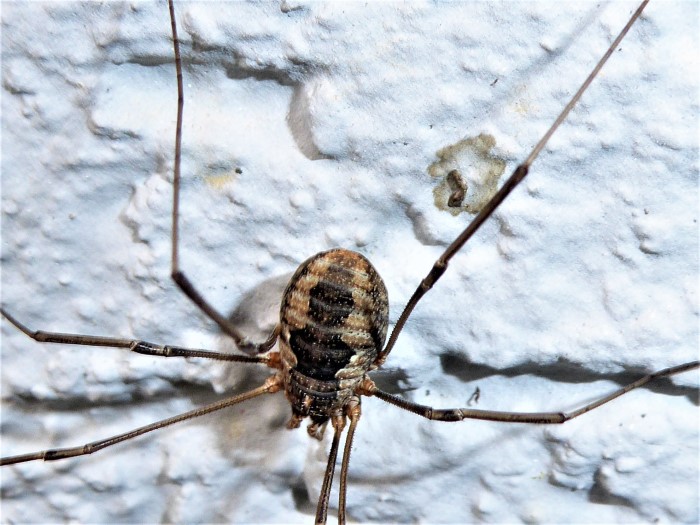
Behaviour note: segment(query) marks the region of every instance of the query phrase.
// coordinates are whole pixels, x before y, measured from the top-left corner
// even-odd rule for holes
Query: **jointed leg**
[[[344,416],[335,416],[331,419],[334,430],[334,434],[320,495],[317,506],[316,519],[316,525],[325,524],[327,520],[327,513],[339,445],[340,437],[345,426],[345,414],[350,418],[350,425],[346,439],[341,467],[339,495],[338,521],[339,525],[345,525],[346,509],[347,475],[351,448],[355,430],[361,414],[358,398],[346,406]]]
[[[277,375],[273,375],[261,386],[252,390],[173,417],[156,422],[131,431],[76,447],[54,449],[3,458],[0,458],[0,466],[42,459],[48,461],[90,454],[102,449],[155,430],[183,421],[201,416],[248,400],[266,393],[273,393],[280,390],[282,383]]]
[[[636,11],[575,94],[523,163],[517,167],[499,190],[476,216],[467,227],[447,248],[434,264],[428,275],[424,278],[407,303],[396,324],[384,349],[380,352],[375,360],[375,365],[380,366],[384,363],[405,323],[416,305],[425,294],[429,291],[444,273],[450,260],[456,254],[513,190],[527,175],[531,165],[549,140],[552,135],[564,120],[594,79],[642,12],[649,0],[645,0]]]
[[[207,350],[186,348],[164,345],[157,345],[146,341],[87,335],[52,332],[48,332],[39,330],[35,331],[31,330],[12,316],[4,308],[0,308],[0,313],[17,328],[29,337],[38,342],[47,343],[69,344],[104,347],[125,348],[133,352],[146,355],[165,357],[196,357],[227,361],[251,363],[260,363],[277,368],[278,362],[276,358],[269,356],[246,356],[216,352]]]
[[[315,521],[317,525],[325,525],[327,520],[327,514],[330,495],[339,445],[339,441],[345,424],[345,416],[341,415],[332,417],[332,425],[334,429],[334,434],[320,495],[318,501]]]
[[[437,409],[409,401],[378,389],[371,380],[366,379],[362,386],[361,395],[375,396],[382,400],[431,420],[455,422],[467,419],[476,419],[507,422],[553,424],[563,423],[592,410],[632,390],[657,379],[700,368],[700,361],[694,361],[685,364],[661,370],[647,375],[599,399],[570,412],[555,412],[527,413],[481,410],[467,408]]]
[[[266,341],[260,344],[255,344],[243,336],[230,322],[205,300],[180,268],[179,259],[179,204],[181,173],[181,152],[184,97],[182,66],[173,1],[169,0],[169,4],[177,80],[178,98],[176,132],[173,189],[171,275],[173,280],[189,299],[193,302],[226,333],[231,336],[238,348],[244,351],[250,351],[261,353],[268,351],[276,342],[278,334],[277,328]]]
[[[346,520],[346,503],[347,481],[347,476],[349,465],[350,454],[355,430],[361,414],[359,402],[350,405],[346,410],[350,421],[348,433],[346,439],[341,467],[340,478],[338,521],[338,525],[344,525]]]

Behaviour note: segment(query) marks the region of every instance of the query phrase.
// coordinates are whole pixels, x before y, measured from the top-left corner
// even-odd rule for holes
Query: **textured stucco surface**
[[[177,3],[186,70],[182,224],[184,269],[216,307],[236,318],[249,335],[262,338],[275,322],[278,297],[296,265],[315,252],[337,246],[359,250],[374,262],[389,289],[392,323],[431,264],[470,219],[466,212],[456,216],[436,208],[429,167],[438,160],[437,152],[478,134],[491,134],[508,173],[525,157],[631,13],[632,3],[451,3],[289,3]],[[478,386],[480,408],[528,411],[571,409],[645,372],[698,358],[698,3],[653,2],[583,101],[537,160],[528,179],[456,259],[434,291],[419,305],[377,381],[385,389],[437,407],[464,406]],[[2,303],[32,328],[124,337],[223,350],[230,345],[169,281],[169,213],[176,93],[168,14],[164,3],[2,3]],[[349,517],[356,522],[698,522],[698,372],[693,372],[633,393],[562,427],[537,427],[478,422],[430,423],[374,399],[365,399],[350,469]],[[290,409],[277,394],[86,457],[52,464],[28,464],[1,470],[3,522],[154,522],[311,523],[329,444],[283,428]],[[155,421],[259,384],[268,372],[245,366],[148,358],[117,350],[37,345],[2,321],[2,455],[80,444]]]

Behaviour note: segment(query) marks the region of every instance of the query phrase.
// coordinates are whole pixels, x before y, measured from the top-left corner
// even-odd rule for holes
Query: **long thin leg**
[[[347,482],[347,476],[349,465],[350,456],[352,444],[357,424],[361,415],[361,411],[359,403],[350,405],[347,411],[350,423],[344,449],[343,457],[341,465],[340,480],[338,518],[338,525],[344,525],[346,521],[346,504]]]
[[[277,328],[267,340],[260,344],[253,343],[243,336],[230,322],[205,300],[180,268],[179,259],[179,204],[181,173],[181,153],[184,100],[183,75],[173,0],[169,0],[169,10],[170,14],[177,80],[178,98],[175,146],[173,192],[172,227],[171,278],[192,302],[196,305],[226,333],[231,336],[238,348],[244,351],[263,353],[270,349],[276,341],[278,334]]]
[[[373,395],[386,402],[432,420],[453,422],[468,419],[476,419],[506,422],[550,424],[560,424],[586,413],[632,390],[657,379],[700,368],[700,361],[695,361],[664,369],[647,375],[634,382],[577,409],[569,412],[553,412],[529,413],[494,411],[467,408],[437,409],[409,401],[378,389],[371,380],[366,379],[359,393],[369,396]]]
[[[248,400],[266,393],[273,393],[280,390],[282,383],[277,375],[273,375],[261,386],[247,392],[186,412],[182,414],[147,425],[131,431],[76,447],[53,449],[15,456],[0,458],[0,466],[2,466],[41,459],[47,461],[56,460],[90,454],[105,448],[141,435],[176,423],[201,416]]]
[[[561,124],[589,86],[642,12],[649,0],[644,0],[575,94],[551,126],[533,149],[525,161],[517,167],[499,190],[476,216],[467,227],[447,248],[434,264],[428,275],[424,278],[409,300],[398,320],[385,347],[378,355],[375,361],[376,366],[380,366],[384,363],[405,323],[414,308],[419,301],[435,284],[446,270],[449,262],[452,258],[456,254],[513,190],[527,175],[530,167],[552,135]]]
[[[345,416],[337,416],[333,418],[332,423],[334,430],[334,434],[320,495],[318,501],[315,521],[317,525],[325,525],[327,520],[327,514],[333,477],[334,475],[340,438],[345,424]]]
[[[33,331],[20,322],[10,314],[4,308],[0,308],[0,312],[6,319],[27,336],[38,342],[46,343],[70,344],[103,347],[125,348],[133,352],[146,355],[165,357],[195,357],[226,361],[265,364],[274,368],[278,367],[278,359],[270,356],[247,356],[223,353],[208,350],[187,348],[165,345],[160,345],[140,340],[65,333],[51,332],[39,330]]]

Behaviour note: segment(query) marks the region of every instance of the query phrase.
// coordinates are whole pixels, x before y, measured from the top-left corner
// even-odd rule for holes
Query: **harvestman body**
[[[382,280],[367,259],[359,253],[338,249],[321,252],[300,265],[286,289],[281,302],[280,323],[267,341],[259,345],[247,341],[227,319],[210,306],[180,268],[178,253],[179,242],[178,233],[180,174],[180,152],[183,100],[182,73],[172,1],[170,5],[178,80],[179,105],[176,142],[172,247],[172,277],[183,292],[249,355],[236,355],[152,344],[144,341],[32,331],[3,308],[4,317],[29,336],[41,342],[117,347],[148,355],[197,357],[267,365],[275,371],[264,384],[250,391],[184,414],[113,437],[75,448],[56,449],[4,458],[1,464],[6,465],[39,459],[54,460],[90,453],[161,427],[221,409],[266,393],[284,392],[291,406],[290,428],[298,427],[304,419],[309,419],[308,434],[320,438],[329,422],[333,432],[331,450],[316,513],[317,523],[326,523],[331,485],[342,433],[347,428],[340,478],[339,522],[344,523],[349,455],[356,426],[360,418],[360,396],[373,396],[427,418],[442,421],[460,421],[464,419],[483,419],[508,422],[563,423],[650,381],[700,367],[700,362],[695,361],[650,374],[615,392],[569,413],[511,413],[468,408],[436,409],[411,402],[377,388],[368,373],[384,364],[412,310],[445,272],[449,261],[526,175],[551,135],[561,123],[641,12],[646,2],[640,7],[601,62],[537,146],[460,236],[451,244],[419,285],[386,341],[389,320],[387,292]]]

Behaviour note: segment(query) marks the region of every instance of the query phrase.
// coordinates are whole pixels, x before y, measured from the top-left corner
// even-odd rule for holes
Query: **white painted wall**
[[[245,325],[258,338],[273,324],[282,287],[298,263],[319,250],[340,246],[363,252],[384,276],[390,295],[393,321],[434,260],[471,218],[437,210],[427,169],[440,149],[480,133],[492,134],[509,173],[530,150],[635,8],[628,2],[592,3],[317,3],[288,1],[281,4],[201,3],[176,5],[185,61],[183,252],[185,270],[217,308],[260,320]],[[477,386],[480,408],[528,411],[571,409],[619,386],[616,380],[698,358],[698,3],[654,1],[576,110],[533,166],[530,177],[458,257],[434,291],[419,305],[377,382],[389,390],[438,407],[464,406]],[[176,96],[168,14],[164,3],[50,3],[2,4],[2,303],[31,328],[141,338],[156,342],[227,349],[223,336],[176,289],[168,277],[170,192]],[[698,372],[633,393],[562,427],[538,427],[478,422],[430,423],[374,399],[365,399],[350,470],[349,517],[356,522],[698,522]],[[154,434],[94,455],[51,464],[33,463],[1,470],[3,522],[311,522],[328,448],[283,427],[290,410],[279,394]],[[243,366],[149,358],[116,350],[37,345],[2,321],[2,455],[80,444],[163,418],[258,384],[268,372]]]

